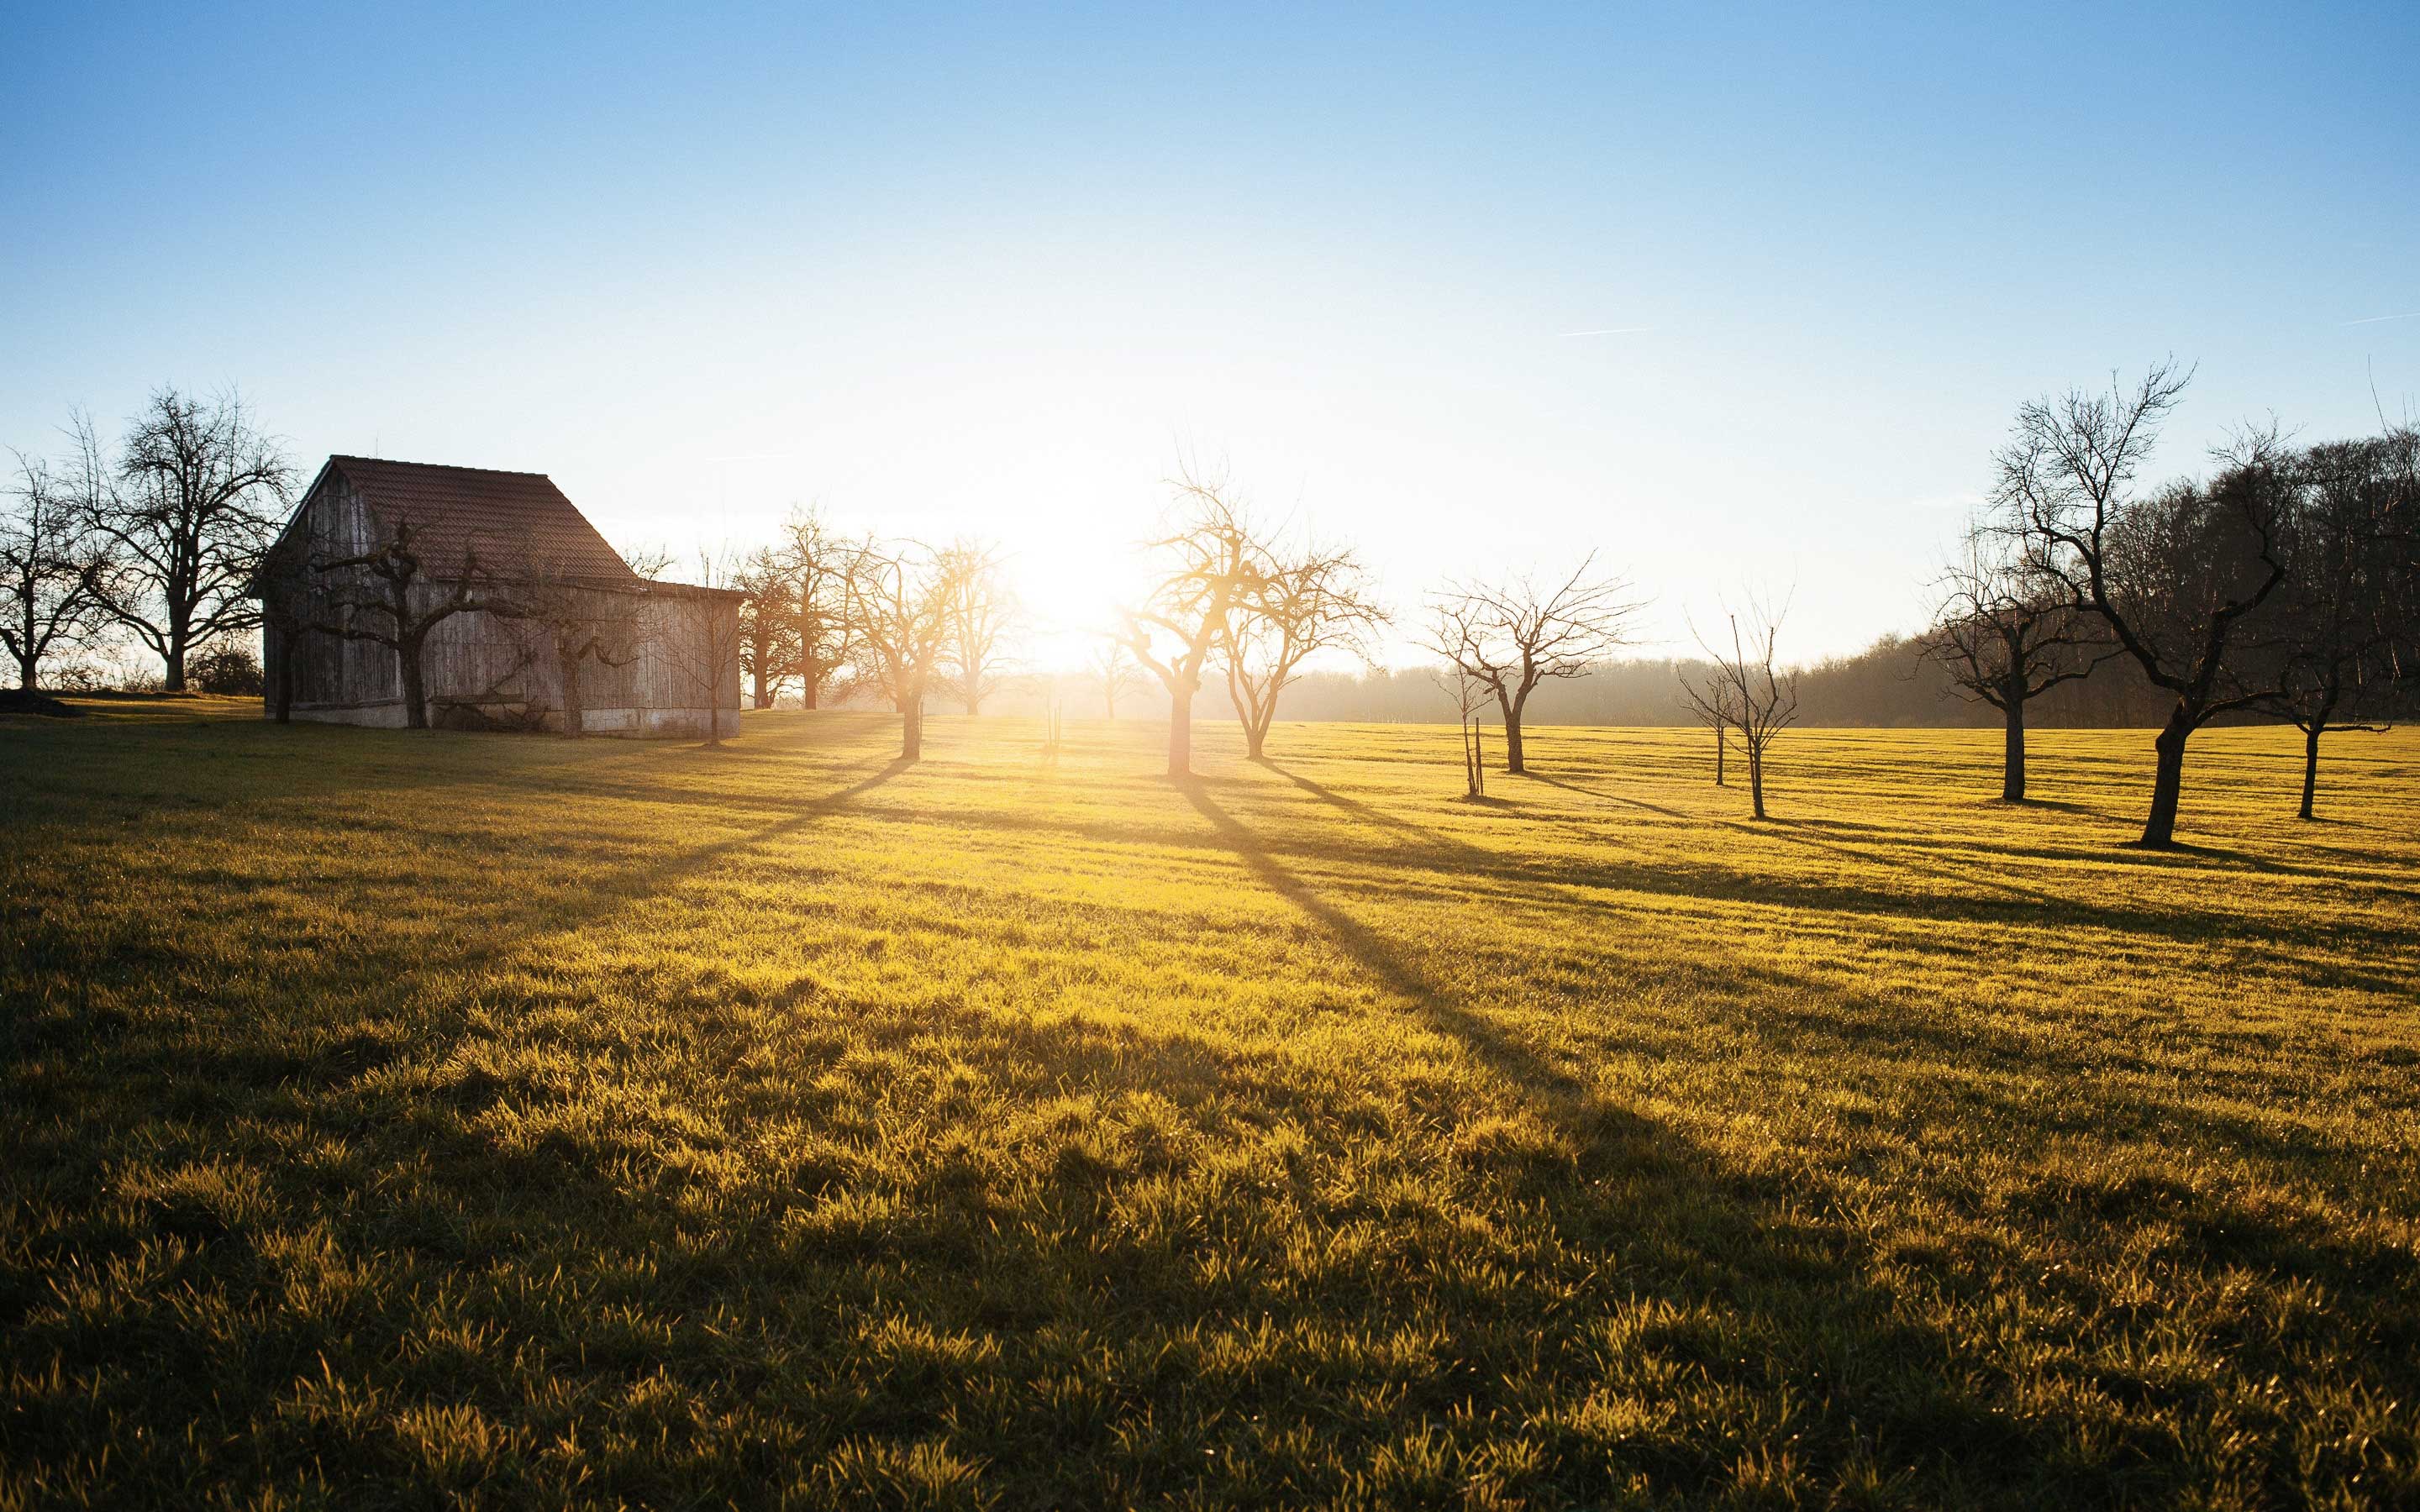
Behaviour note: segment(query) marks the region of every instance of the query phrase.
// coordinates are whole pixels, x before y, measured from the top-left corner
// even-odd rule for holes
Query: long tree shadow
[[[1293,786],[1357,819],[1393,831],[1438,852],[1484,857],[1489,854],[1481,848],[1340,793],[1298,772],[1264,757],[1259,759],[1260,764],[1284,778]]]
[[[385,1012],[398,1011],[423,983],[526,957],[535,937],[557,938],[633,902],[662,891],[740,852],[791,835],[850,809],[858,800],[911,768],[913,763],[893,759],[845,787],[806,799],[780,821],[625,866],[567,892],[523,887],[506,903],[466,927],[373,952],[389,956],[377,975]],[[357,1027],[335,1027],[327,1034],[306,1034],[304,1045],[256,1052],[229,1049],[229,1073],[240,1082],[268,1086],[293,1075],[347,1077],[393,1053],[365,1047]],[[359,1018],[373,1008],[361,992],[365,953],[358,949],[289,957],[276,985],[290,995],[329,1004],[331,1014]],[[0,1026],[0,1074],[95,1027],[89,1020],[71,1011],[54,1011],[39,1020],[11,1018]],[[58,929],[43,923],[30,929],[11,926],[9,948],[25,974],[82,982],[86,975],[74,969],[77,947],[53,942]],[[137,1052],[132,1040],[117,1052],[121,1067],[173,1077],[190,1069],[190,1047],[164,1039],[150,1056]],[[135,973],[173,972],[182,958],[173,946],[121,948],[113,965]],[[448,1029],[418,1016],[414,1030],[425,1052],[462,1027],[459,1011],[447,1013]],[[99,1032],[115,1038],[136,1026],[130,1014],[113,1008],[100,1016]]]
[[[803,800],[785,818],[743,833],[685,849],[646,864],[622,870],[584,891],[580,901],[591,909],[608,899],[646,895],[706,870],[730,855],[786,837],[850,808],[853,802],[913,768],[916,763],[907,758],[895,758],[845,787]]]
[[[1382,935],[1326,901],[1279,862],[1258,837],[1194,783],[1179,785],[1189,803],[1210,824],[1223,845],[1245,862],[1265,885],[1324,927],[1363,969],[1381,981],[1393,995],[1411,1005],[1481,1057],[1486,1063],[1516,1086],[1566,1098],[1577,1093],[1583,1083],[1567,1069],[1546,1061],[1528,1045],[1435,990]]]
[[[2040,889],[2028,887],[1977,867],[1963,868],[1938,864],[1936,849],[1916,841],[1905,846],[1936,856],[1935,862],[1922,861],[1900,849],[1869,850],[1807,834],[1807,829],[1852,828],[1866,832],[1893,833],[1885,826],[1823,820],[1770,820],[1761,824],[1723,818],[1684,815],[1677,810],[1545,775],[1530,773],[1531,779],[1599,799],[1650,810],[1673,819],[1713,825],[1745,835],[1775,839],[1862,863],[1906,869],[1965,885],[1980,885],[2052,906],[2071,906],[2071,901]],[[2183,842],[2149,850],[2124,843],[2104,851],[2016,843],[1978,837],[1959,837],[1957,851],[2047,860],[2190,868],[2195,859],[2230,861],[2246,871],[2320,881],[2358,881],[2382,895],[2420,900],[2420,890],[2376,883],[2371,872],[2298,866],[2222,847]]]
[[[1706,857],[1656,863],[1615,857],[1572,861],[1553,857],[1535,859],[1477,847],[1423,856],[1416,850],[1320,835],[1264,843],[1271,853],[1374,869],[1427,872],[1442,885],[1471,891],[1490,887],[1508,899],[1536,901],[1548,889],[1635,892],[1709,904],[1739,903],[1873,923],[1955,922],[2007,929],[2071,931],[2079,926],[2198,946],[2223,940],[2281,950],[2312,943],[2361,950],[2390,959],[2412,952],[2410,931],[2398,927],[2289,915],[2210,914],[2077,897],[2028,896],[2020,889],[2005,897],[1942,891],[1899,892],[1838,878],[1815,879],[1745,872]],[[1209,845],[1199,832],[1120,816],[1079,823],[1052,817],[966,811],[952,815],[953,825],[1031,839],[1041,834],[1078,836],[1106,844],[1140,843],[1178,851]],[[912,821],[913,810],[876,809],[875,815]]]

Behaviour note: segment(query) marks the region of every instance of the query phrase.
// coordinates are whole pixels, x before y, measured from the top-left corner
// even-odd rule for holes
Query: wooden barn
[[[737,733],[740,694],[737,592],[651,580],[637,574],[546,475],[333,455],[319,471],[252,584],[263,609],[267,713],[299,718],[381,726],[550,729],[614,735],[694,735]]]

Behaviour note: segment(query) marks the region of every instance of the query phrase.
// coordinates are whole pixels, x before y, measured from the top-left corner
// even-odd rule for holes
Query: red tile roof
[[[442,577],[458,573],[466,555],[473,555],[489,571],[508,575],[536,569],[557,576],[637,581],[625,562],[546,475],[341,455],[331,456],[327,467],[343,474],[388,529],[410,520],[427,573]]]

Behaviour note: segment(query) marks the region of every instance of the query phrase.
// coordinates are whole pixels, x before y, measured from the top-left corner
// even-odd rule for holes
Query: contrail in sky
[[[2340,322],[2339,326],[2350,326],[2408,319],[2420,318],[2420,311],[2403,314],[2378,316]]]
[[[1651,327],[1629,327],[1625,328],[1608,328],[1565,332],[1558,333],[1559,338],[1577,337],[1644,332],[1658,329]]]

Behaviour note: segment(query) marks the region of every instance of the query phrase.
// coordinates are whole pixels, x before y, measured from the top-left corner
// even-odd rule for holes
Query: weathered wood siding
[[[294,679],[294,710],[298,715],[322,710],[363,709],[394,705],[400,722],[400,680],[395,655],[386,647],[314,629],[287,632],[280,621],[306,626],[334,618],[330,583],[302,565],[310,562],[358,555],[372,548],[378,528],[358,495],[341,474],[331,471],[303,501],[280,548],[289,570],[272,576],[263,586],[271,626],[264,648],[272,675],[288,665]],[[286,633],[294,633],[299,641],[289,665],[283,657]]]
[[[702,734],[714,717],[726,733],[737,733],[740,695],[736,598],[672,585],[651,584],[637,592],[594,589],[616,627],[618,667],[584,658],[578,667],[584,729],[599,734]],[[388,646],[302,626],[337,622],[336,593],[358,596],[371,583],[365,572],[349,585],[306,568],[264,576],[261,587],[269,620],[264,647],[272,681],[291,667],[294,717],[400,726],[405,720],[397,654]],[[432,629],[423,648],[424,677],[432,724],[489,723],[561,728],[565,699],[550,630],[542,624],[482,609],[454,614]],[[330,471],[301,505],[281,549],[296,563],[340,559],[374,550],[385,529],[340,472]],[[450,583],[429,582],[414,586],[415,608],[449,595]],[[264,706],[273,712],[277,692],[273,681]],[[290,663],[285,656],[289,634],[298,640]]]

